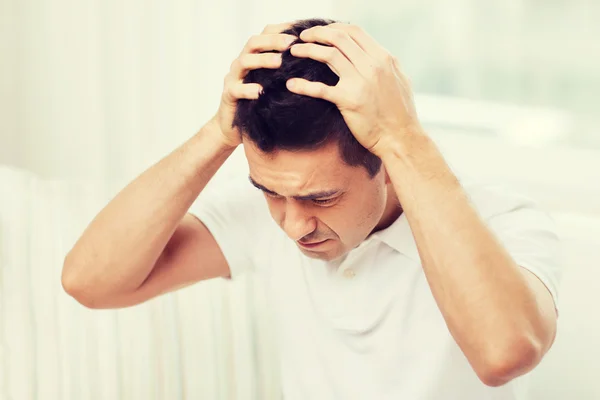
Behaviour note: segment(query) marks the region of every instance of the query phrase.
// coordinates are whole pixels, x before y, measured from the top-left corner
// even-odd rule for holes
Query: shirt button
[[[344,277],[345,277],[350,279],[355,277],[356,273],[354,270],[349,268],[350,269],[346,269],[343,273]]]

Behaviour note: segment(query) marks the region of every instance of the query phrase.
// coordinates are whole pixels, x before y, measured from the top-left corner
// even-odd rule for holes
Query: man
[[[409,85],[395,58],[359,27],[322,20],[304,20],[293,24],[268,26],[262,34],[251,38],[227,75],[220,110],[193,138],[138,177],[111,201],[92,222],[65,259],[62,281],[66,291],[89,308],[113,308],[130,306],[204,279],[237,276],[250,268],[265,277],[276,320],[285,399],[520,399],[522,381],[513,379],[535,368],[552,344],[556,330],[556,289],[559,272],[558,243],[550,218],[527,200],[492,187],[465,184],[455,176],[418,121]],[[238,145],[242,145],[248,161],[251,183],[263,192],[267,204],[250,184],[244,190],[234,186],[212,196],[203,196],[191,206],[216,171]]]

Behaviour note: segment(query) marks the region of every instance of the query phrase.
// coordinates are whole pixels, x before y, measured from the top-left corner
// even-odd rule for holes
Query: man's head
[[[324,100],[294,94],[286,89],[286,80],[297,77],[334,86],[340,78],[325,64],[307,58],[295,58],[288,50],[283,53],[281,67],[277,69],[261,69],[250,71],[243,83],[259,83],[264,90],[257,100],[239,100],[233,124],[242,131],[244,149],[249,163],[250,177],[255,185],[264,191],[272,216],[290,238],[298,242],[301,250],[309,256],[330,261],[342,256],[362,242],[372,231],[388,223],[391,199],[387,189],[388,181],[380,159],[359,144],[349,129],[336,105]],[[303,30],[314,26],[331,24],[335,21],[313,19],[298,22],[283,32],[298,37]],[[302,244],[327,241],[313,248]]]

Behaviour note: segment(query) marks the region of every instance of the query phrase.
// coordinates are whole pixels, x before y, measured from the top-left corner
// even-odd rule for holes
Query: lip
[[[329,240],[330,239],[326,239],[324,240],[319,242],[306,244],[305,243],[297,242],[299,244],[303,247],[308,249],[312,249],[317,247],[323,244]]]

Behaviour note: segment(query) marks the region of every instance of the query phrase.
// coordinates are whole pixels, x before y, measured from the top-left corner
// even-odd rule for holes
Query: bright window
[[[400,60],[419,97],[417,104],[424,123],[433,128],[457,130],[482,135],[495,135],[517,144],[537,147],[554,145],[600,149],[600,67],[600,2],[589,0],[458,0],[346,1],[338,0],[338,9],[346,20],[361,25]]]

